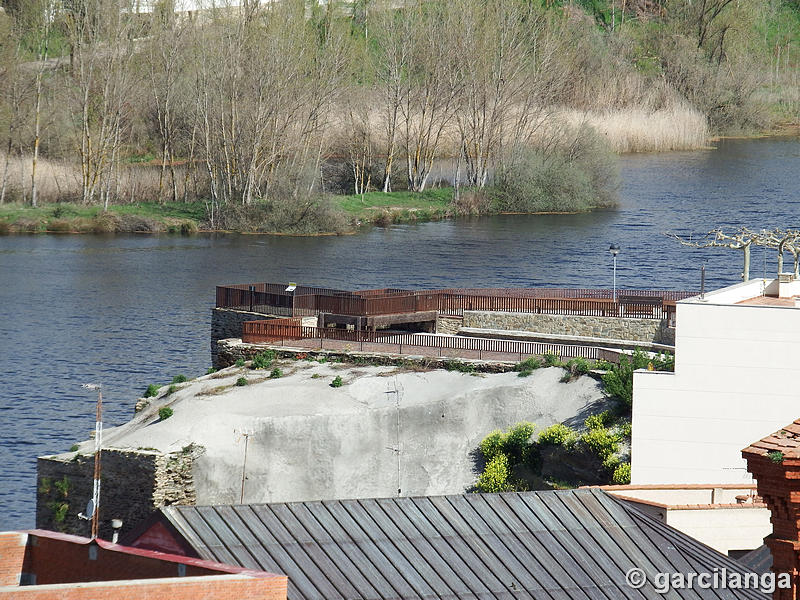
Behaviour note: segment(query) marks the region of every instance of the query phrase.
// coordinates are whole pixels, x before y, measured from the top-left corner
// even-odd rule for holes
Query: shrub
[[[270,378],[274,379],[282,377],[283,375],[282,371],[278,368],[274,368],[271,372],[270,374]]]
[[[505,436],[504,443],[504,450],[506,454],[513,458],[515,462],[521,461],[531,438],[535,430],[535,425],[529,422],[521,422],[510,429]]]
[[[185,375],[181,374],[174,376],[171,383],[175,384],[182,383],[183,383],[189,380],[188,379]]]
[[[144,393],[144,397],[147,398],[158,396],[159,386],[155,384],[150,384],[146,389]]]
[[[165,397],[168,396],[172,395],[174,393],[179,389],[176,385],[170,385],[165,394]]]
[[[543,361],[537,357],[532,356],[514,366],[514,370],[518,372],[518,377],[527,377],[531,375],[533,371],[543,366]]]
[[[234,363],[236,367],[244,367],[245,365],[245,360],[241,358],[239,359],[237,359],[235,363]]]
[[[558,446],[571,446],[577,439],[577,434],[572,429],[565,425],[561,424],[554,424],[540,432],[538,440],[540,444],[548,444]]]
[[[613,205],[616,201],[618,184],[615,158],[603,140],[589,126],[564,132],[563,147],[544,150],[530,148],[524,149],[498,169],[495,178],[494,200],[495,208],[502,211],[518,212],[583,211],[596,207]]]
[[[206,372],[206,375],[212,374],[218,371],[217,370],[215,367],[209,367]]]
[[[631,467],[630,463],[620,463],[615,469],[612,476],[612,483],[619,485],[625,485],[630,484],[631,476]]]
[[[329,387],[337,388],[342,386],[343,385],[343,381],[341,377],[342,376],[336,376],[329,385],[331,386]]]
[[[505,440],[505,436],[501,430],[494,430],[483,439],[479,445],[479,449],[485,460],[489,462],[499,454],[503,452]]]
[[[618,434],[623,438],[631,439],[632,427],[630,422],[624,422],[619,424],[617,428]]]
[[[256,355],[253,359],[251,365],[251,369],[264,369],[269,368],[272,364],[276,357],[275,351],[271,350],[267,350]]]
[[[545,366],[549,367],[556,366],[561,366],[562,364],[558,354],[552,351],[546,351],[542,356]]]
[[[511,471],[508,458],[505,454],[501,453],[493,458],[486,466],[485,470],[481,474],[478,479],[475,487],[479,492],[494,493],[513,490],[512,485],[508,482]]]
[[[607,394],[620,400],[628,407],[632,406],[633,384],[633,372],[638,369],[648,369],[669,371],[674,369],[674,356],[668,353],[660,354],[650,359],[648,354],[637,348],[630,357],[625,356],[621,357],[619,365],[613,365],[610,370],[603,374],[602,379]]]
[[[586,432],[581,436],[581,442],[586,445],[589,449],[603,461],[619,451],[619,437],[612,431],[604,427],[600,427]]]
[[[476,371],[476,367],[474,364],[460,361],[448,361],[443,364],[444,368],[449,371],[456,371],[464,373],[471,374]]]
[[[614,423],[615,418],[611,411],[606,410],[601,413],[591,415],[585,419],[584,424],[587,430],[592,430],[607,427]]]
[[[159,419],[163,421],[171,417],[174,413],[173,408],[165,406],[158,409],[158,413]]]
[[[235,385],[238,386],[244,386],[248,385],[248,381],[245,376],[244,378],[243,376],[237,379]]]
[[[603,466],[606,470],[608,472],[613,475],[614,472],[619,465],[620,464],[620,460],[619,456],[612,454],[606,458],[603,462]]]
[[[73,444],[70,448],[69,452],[74,452],[78,450],[79,449],[79,445],[77,444]]]
[[[514,366],[514,371],[524,371],[526,370],[531,371],[542,367],[543,363],[542,359],[535,356],[531,356],[519,363]]]
[[[570,359],[564,366],[570,377],[575,377],[589,373],[592,367],[591,363],[586,358],[580,357],[575,357],[577,358]]]

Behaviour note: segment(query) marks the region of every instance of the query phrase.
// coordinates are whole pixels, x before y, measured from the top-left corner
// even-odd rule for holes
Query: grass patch
[[[206,220],[205,204],[201,201],[185,203],[139,203],[116,205],[110,205],[108,211],[104,213],[100,205],[88,206],[72,203],[44,203],[35,208],[19,203],[7,203],[0,206],[0,222],[4,223],[1,233],[71,232],[86,233],[145,232],[159,233],[164,232],[187,234],[196,232]]]
[[[334,388],[342,387],[343,383],[342,377],[337,375],[332,381],[329,385]]]
[[[154,397],[158,395],[159,386],[155,384],[150,384],[146,389],[143,397],[148,398]]]
[[[238,378],[235,384],[237,386],[243,387],[244,386],[248,385],[248,381],[246,377],[243,376]]]
[[[369,192],[363,195],[340,195],[333,198],[334,204],[347,213],[370,220],[383,210],[398,212],[403,210],[410,211],[424,211],[447,210],[453,198],[453,188],[436,188],[418,192],[412,192],[404,191],[385,193],[378,191]]]
[[[166,406],[159,408],[158,413],[159,419],[163,421],[173,416],[174,412],[172,408]]]

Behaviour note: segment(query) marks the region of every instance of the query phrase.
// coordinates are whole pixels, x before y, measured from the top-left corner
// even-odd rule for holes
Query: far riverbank
[[[89,234],[118,233],[189,234],[204,232],[249,233],[282,235],[299,233],[262,229],[254,219],[249,227],[223,228],[210,225],[205,202],[198,201],[183,203],[139,203],[109,206],[107,212],[100,206],[86,206],[73,203],[47,203],[35,208],[14,203],[0,205],[0,234]],[[419,192],[370,192],[363,195],[331,195],[322,199],[337,216],[329,230],[323,229],[304,235],[342,235],[351,234],[370,226],[387,226],[394,223],[427,222],[462,216],[487,216],[507,213],[472,191],[461,192],[460,200],[455,200],[455,190],[451,187],[442,187]],[[562,211],[537,211],[526,214],[566,214],[585,211],[566,210]]]

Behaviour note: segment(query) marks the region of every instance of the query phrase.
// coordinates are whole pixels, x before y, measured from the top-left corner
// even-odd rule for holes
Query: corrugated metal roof
[[[756,573],[761,574],[769,572],[772,566],[773,560],[771,552],[765,544],[738,558],[738,562],[745,566],[749,570]]]
[[[596,488],[565,491],[459,495],[434,497],[350,500],[208,507],[174,506],[162,509],[163,514],[202,558],[289,575],[289,600],[486,599],[556,599],[743,598],[765,600],[770,596],[753,590],[691,589],[658,593],[651,583],[638,591],[625,584],[626,571],[635,567],[643,569],[652,583],[656,573],[745,572],[743,566]]]

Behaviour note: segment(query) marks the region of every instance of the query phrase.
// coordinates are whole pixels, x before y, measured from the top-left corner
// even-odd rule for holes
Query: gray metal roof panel
[[[289,600],[402,600],[421,599],[461,600],[499,600],[528,598],[538,600],[666,599],[679,600],[733,599],[768,600],[767,595],[751,590],[674,590],[660,595],[650,583],[638,591],[625,584],[625,571],[633,566],[644,569],[651,577],[658,572],[704,572],[716,568],[744,572],[743,566],[597,489],[559,491],[333,501],[223,507],[168,507],[161,513],[202,557],[289,575]]]

